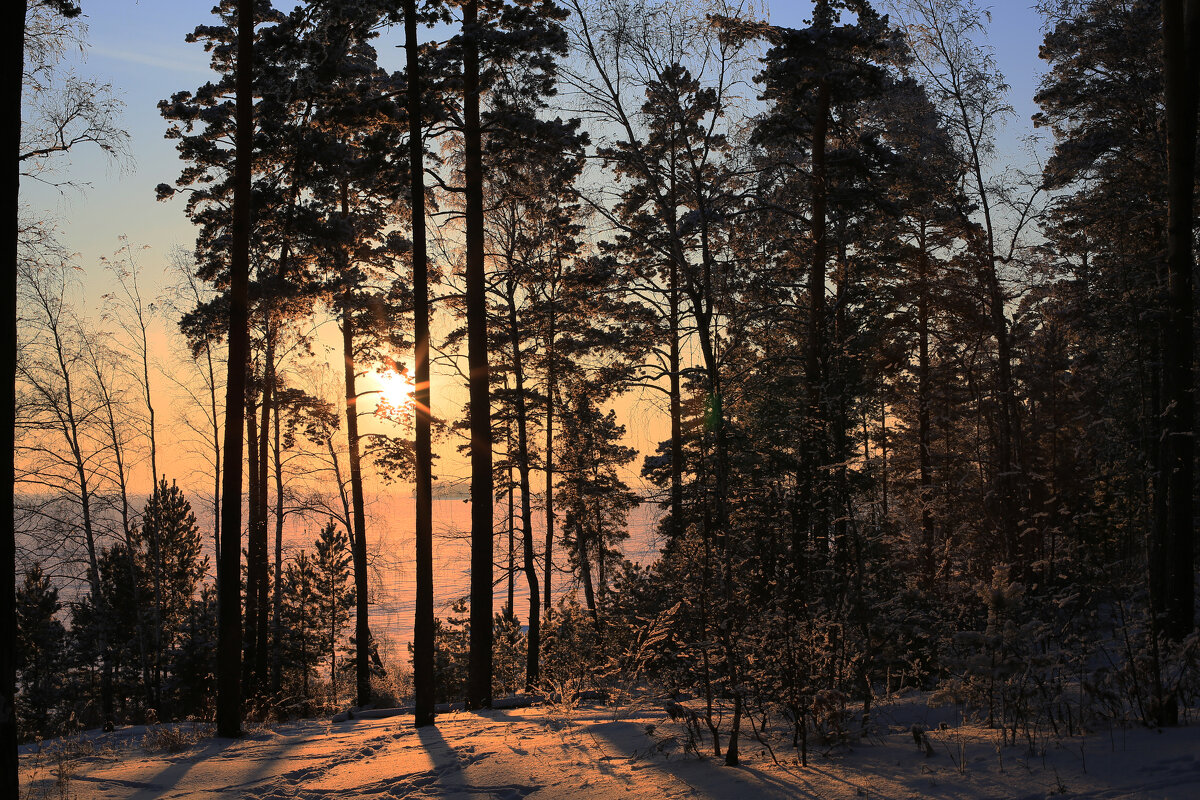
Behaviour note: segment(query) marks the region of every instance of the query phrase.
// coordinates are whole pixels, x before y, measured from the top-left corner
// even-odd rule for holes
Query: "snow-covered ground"
[[[881,733],[852,746],[832,750],[811,746],[809,767],[801,768],[788,742],[773,742],[774,756],[744,730],[741,767],[731,768],[687,750],[685,729],[657,708],[531,708],[443,714],[435,726],[414,731],[411,716],[331,721],[302,721],[254,731],[237,741],[201,737],[175,754],[146,744],[156,737],[140,726],[107,734],[92,732],[65,743],[50,742],[22,748],[22,778],[25,797],[124,798],[204,798],[218,796],[256,798],[457,798],[474,800],[656,798],[710,798],[714,800],[753,800],[757,798],[1105,798],[1200,798],[1200,725],[1163,731],[1134,728],[1109,730],[1073,738],[1038,737],[1015,746],[998,746],[1000,733],[980,726],[952,724],[942,731],[937,724],[953,713],[929,710],[920,697],[879,705],[873,714]],[[935,755],[927,757],[916,745],[910,728],[915,721],[927,724]]]

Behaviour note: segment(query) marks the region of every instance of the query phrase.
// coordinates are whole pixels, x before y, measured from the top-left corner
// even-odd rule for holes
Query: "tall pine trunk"
[[[548,615],[552,606],[551,582],[555,531],[554,490],[554,438],[555,396],[557,385],[554,312],[552,311],[546,341],[546,404],[545,415],[544,492],[545,539],[544,544],[543,615]]]
[[[4,209],[5,257],[3,309],[7,318],[3,328],[3,342],[0,346],[0,369],[4,387],[0,394],[0,428],[3,432],[0,448],[1,469],[7,487],[0,494],[0,581],[0,642],[11,643],[16,641],[15,483],[15,392],[17,349],[17,291],[19,220],[20,169],[15,157],[5,175]],[[17,723],[15,711],[16,677],[16,649],[10,645],[0,649],[0,796],[16,799],[19,795],[17,736]],[[5,153],[19,153],[21,129],[20,119],[27,6],[26,0],[17,0],[8,5],[8,48],[3,103],[9,114],[15,116],[4,128]]]
[[[222,447],[218,414],[216,372],[210,344],[206,342],[204,346],[209,380],[209,395],[212,424],[212,444],[214,457],[213,466],[213,494],[212,499],[214,556],[219,559],[221,552],[221,495],[222,472],[221,465]],[[221,571],[218,566],[215,577],[216,588],[219,596]]]
[[[250,0],[240,0],[238,5],[235,118],[235,169],[230,261],[230,308],[223,479],[222,484],[221,549],[218,567],[220,586],[218,597],[217,728],[221,737],[238,737],[241,733],[242,702],[240,680],[241,631],[240,584],[240,546],[242,483],[242,432],[247,369],[249,360],[248,289],[251,211],[251,170],[253,126],[253,61],[254,5]]]
[[[683,449],[681,381],[682,369],[680,347],[681,299],[680,270],[686,258],[683,253],[677,213],[679,204],[676,182],[676,172],[673,167],[668,174],[667,204],[659,212],[664,216],[671,243],[670,261],[668,271],[668,359],[671,438],[671,473],[670,496],[671,521],[670,540],[680,539],[685,528],[683,513]]]
[[[530,467],[530,453],[528,429],[529,412],[525,392],[524,364],[520,344],[515,292],[515,281],[510,281],[508,295],[508,319],[515,388],[517,433],[517,466],[520,484],[522,537],[524,568],[529,590],[529,609],[527,639],[526,690],[531,692],[538,683],[539,675],[540,632],[541,608],[532,526]]]
[[[685,527],[683,513],[683,453],[680,334],[680,300],[678,259],[672,258],[669,268],[668,351],[669,393],[671,442],[671,483],[670,487],[671,539],[680,539]]]
[[[927,589],[931,589],[934,576],[934,555],[935,535],[932,511],[932,475],[930,426],[931,368],[929,351],[930,333],[930,309],[929,260],[927,246],[927,225],[922,219],[918,241],[919,251],[917,316],[918,320],[918,432],[919,496],[921,507],[921,536],[920,549],[922,565]]]
[[[274,399],[276,330],[267,311],[264,323],[266,342],[259,431],[257,491],[256,501],[258,506],[257,523],[253,543],[255,550],[257,610],[254,672],[256,691],[261,694],[269,685],[268,665],[269,629],[269,599],[268,490],[269,484],[268,453],[270,441],[270,416]]]
[[[515,531],[516,523],[514,467],[515,469],[513,428],[512,420],[508,419],[505,423],[506,453],[507,457],[506,491],[507,511],[506,523],[507,539],[507,599],[506,603],[509,613],[515,614]],[[507,376],[505,376],[505,390],[507,390]]]
[[[253,668],[257,661],[257,644],[258,604],[259,598],[258,583],[260,571],[258,542],[259,520],[259,442],[256,413],[258,406],[256,387],[250,386],[245,403],[245,421],[247,480],[247,537],[243,632],[242,681],[244,696],[254,698],[258,689]]]
[[[579,566],[580,575],[584,591],[585,605],[593,621],[594,626],[598,632],[601,628],[601,624],[588,547],[588,537],[585,532],[583,523],[581,518],[575,522],[576,531],[575,536],[576,556]]]
[[[345,411],[347,426],[353,530],[352,551],[356,597],[356,619],[355,628],[356,650],[356,703],[360,708],[369,703],[371,694],[369,653],[371,644],[368,617],[368,589],[365,532],[365,505],[362,480],[354,350],[354,322],[349,287],[344,294],[341,320],[345,387]]]
[[[818,552],[828,552],[828,518],[829,490],[828,481],[819,468],[828,462],[827,425],[824,404],[824,349],[826,270],[828,255],[826,208],[828,191],[826,168],[826,151],[831,90],[823,79],[819,84],[811,142],[812,168],[810,183],[812,257],[809,265],[808,284],[809,301],[805,358],[805,383],[808,394],[809,434],[812,438],[810,445],[810,463],[807,477],[811,503],[808,513],[810,538]],[[793,580],[802,572],[803,546],[793,550]]]
[[[415,456],[415,529],[416,585],[413,656],[413,672],[415,703],[415,725],[419,727],[432,724],[435,716],[433,561],[432,550],[432,504],[430,355],[428,276],[426,240],[420,65],[416,15],[416,0],[404,0],[408,87],[409,153],[410,168],[413,287],[414,300]]]
[[[1173,642],[1183,641],[1194,629],[1194,579],[1193,506],[1195,446],[1194,442],[1193,313],[1193,245],[1195,161],[1198,95],[1200,84],[1200,4],[1197,0],[1162,0],[1168,176],[1167,270],[1168,279],[1163,326],[1163,389],[1165,408],[1162,417],[1163,477],[1159,480],[1167,496],[1159,508],[1163,518],[1154,528],[1163,540],[1158,546],[1166,566],[1159,605],[1163,633]],[[1161,724],[1178,724],[1178,698],[1166,698],[1159,715]]]
[[[478,0],[468,0],[463,7],[463,56],[465,180],[466,298],[468,350],[471,456],[471,576],[470,643],[467,698],[467,708],[488,707],[491,698],[493,621],[492,570],[493,565],[492,490],[493,486],[485,273],[482,152],[480,116],[480,63],[478,36]]]
[[[283,580],[282,547],[284,520],[284,495],[280,405],[277,398],[272,404],[273,416],[272,447],[273,469],[275,488],[275,515],[272,609],[271,614],[271,665],[270,688],[273,695],[280,691],[282,682],[282,606]]]

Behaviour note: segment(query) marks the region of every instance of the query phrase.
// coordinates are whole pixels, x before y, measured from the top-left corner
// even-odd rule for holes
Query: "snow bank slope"
[[[812,754],[808,770],[798,767],[789,746],[776,745],[777,765],[766,750],[745,735],[742,767],[731,769],[684,751],[685,732],[658,711],[579,710],[568,717],[537,708],[444,715],[433,728],[412,730],[411,717],[289,724],[236,741],[207,739],[178,754],[147,753],[118,734],[91,736],[99,749],[69,764],[70,779],[58,781],[32,751],[21,758],[29,796],[92,798],[302,798],[440,798],[459,800],[567,799],[608,800],[615,798],[742,800],[785,798],[1102,798],[1106,800],[1200,798],[1200,727],[1163,732],[1136,730],[1065,740],[996,748],[998,733],[969,725],[931,732],[936,755],[927,759],[916,747],[904,721],[894,717],[889,734],[850,749]]]

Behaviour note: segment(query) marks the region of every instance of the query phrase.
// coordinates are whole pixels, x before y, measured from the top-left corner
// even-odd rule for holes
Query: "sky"
[[[181,167],[172,142],[164,138],[166,124],[157,111],[157,102],[180,90],[193,90],[212,77],[202,45],[185,43],[185,35],[199,24],[210,23],[213,0],[82,0],[89,35],[85,60],[76,67],[81,75],[112,85],[125,104],[122,122],[131,137],[129,161],[115,165],[94,149],[84,150],[59,164],[60,172],[86,186],[81,190],[60,190],[26,180],[22,187],[24,203],[37,212],[59,218],[63,243],[77,255],[86,303],[95,311],[104,292],[111,290],[98,263],[118,248],[124,235],[137,250],[149,286],[162,285],[171,252],[192,245],[195,233],[183,213],[182,200],[156,202],[154,186],[175,180]],[[998,158],[1003,161],[1022,161],[1020,141],[1033,130],[1028,118],[1037,110],[1032,98],[1044,66],[1036,55],[1041,36],[1041,18],[1029,4],[1020,1],[992,5],[989,36],[999,66],[1011,88],[1010,102],[1015,111],[999,142]],[[646,453],[660,433],[653,407],[634,401],[624,416],[632,445]],[[775,0],[766,4],[772,24],[803,27],[812,5],[807,1]],[[399,31],[380,39],[378,47],[385,67],[400,69]]]
[[[174,180],[180,168],[173,143],[163,138],[166,125],[157,110],[157,102],[182,89],[193,89],[212,76],[201,45],[185,43],[184,36],[198,24],[209,22],[213,0],[83,0],[91,47],[79,72],[112,84],[126,104],[123,121],[131,136],[133,163],[118,168],[91,150],[74,157],[69,169],[78,179],[91,184],[89,191],[61,194],[52,188],[25,183],[25,199],[34,207],[55,211],[66,222],[66,238],[86,268],[117,247],[117,236],[124,234],[136,243],[149,245],[154,253],[163,257],[175,246],[189,246],[194,236],[178,202],[157,202],[153,194],[156,184]],[[1028,120],[1037,108],[1031,100],[1044,64],[1037,58],[1041,20],[1029,5],[1019,1],[992,5],[990,36],[1000,68],[1011,87],[1011,103],[1016,111],[1006,139],[1010,148],[1029,130]],[[811,5],[805,1],[775,0],[769,4],[770,20],[776,24],[802,27]],[[387,46],[380,46],[381,56],[396,58]]]

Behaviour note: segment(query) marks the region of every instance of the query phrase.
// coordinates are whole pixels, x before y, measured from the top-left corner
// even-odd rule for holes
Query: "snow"
[[[1175,729],[1110,728],[1079,737],[1033,736],[1014,745],[1000,745],[1000,732],[973,723],[938,725],[957,716],[952,709],[929,709],[921,696],[878,704],[872,713],[880,731],[854,745],[831,748],[810,747],[810,767],[802,768],[784,737],[771,741],[774,757],[744,729],[741,766],[729,769],[719,760],[687,748],[687,732],[659,707],[535,707],[443,714],[435,726],[413,730],[410,715],[349,719],[341,722],[306,720],[251,730],[240,741],[199,737],[186,726],[149,731],[141,726],[22,747],[23,797],[176,798],[248,797],[256,800],[346,798],[432,798],[460,800],[683,798],[738,800],[785,798],[1070,798],[1183,800],[1200,796],[1200,725]],[[913,741],[912,724],[927,724],[935,755],[927,758]],[[175,733],[186,748],[173,754],[149,745]]]

